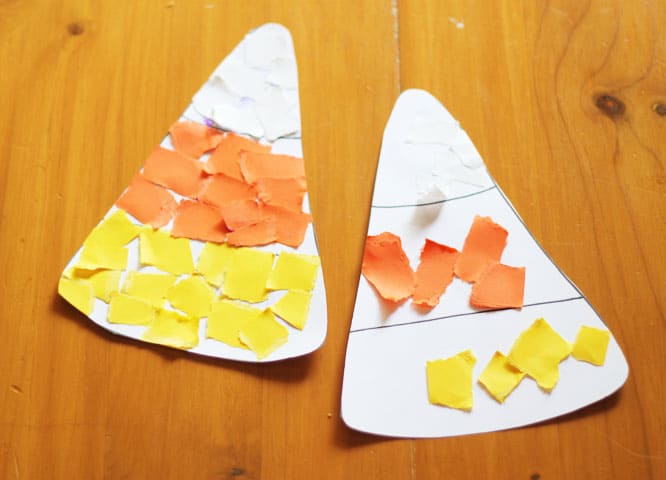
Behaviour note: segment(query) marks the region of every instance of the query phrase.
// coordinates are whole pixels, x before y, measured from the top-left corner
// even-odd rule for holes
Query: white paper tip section
[[[248,33],[243,40],[219,66],[211,76],[207,83],[193,96],[193,104],[201,116],[212,121],[221,128],[271,142],[282,137],[300,137],[300,111],[298,91],[298,75],[293,43],[289,31],[281,25],[268,23]]]

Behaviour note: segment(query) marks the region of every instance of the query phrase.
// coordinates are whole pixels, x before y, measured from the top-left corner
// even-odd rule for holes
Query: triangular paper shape
[[[622,386],[628,375],[628,365],[615,339],[611,335],[602,367],[567,355],[582,326],[595,327],[602,343],[608,339],[607,327],[580,291],[543,251],[493,178],[464,130],[442,105],[424,90],[407,90],[398,98],[385,130],[377,172],[363,265],[347,349],[342,396],[342,419],[351,428],[373,434],[400,437],[440,437],[501,430],[539,422],[579,409],[608,396]],[[508,232],[500,258],[476,265],[489,270],[469,282],[453,275],[454,269],[461,275],[473,279],[474,263],[470,253],[476,246],[490,251],[493,241],[502,247],[505,236],[495,222]],[[435,307],[415,305],[417,294],[397,303],[380,298],[379,292],[396,300],[416,292]],[[481,235],[464,245],[476,216]],[[470,306],[471,301],[498,308],[523,303],[523,307],[493,310]],[[506,354],[542,382],[506,363]],[[508,393],[502,404],[478,381],[488,366],[482,379],[501,398]],[[543,355],[552,370],[541,376],[539,362]],[[531,325],[532,329],[521,338],[535,343],[512,346]],[[428,261],[421,272],[411,273],[426,256]],[[432,289],[423,288],[432,277],[438,280]],[[437,303],[437,293],[446,288]],[[535,369],[528,363],[537,358]],[[420,254],[427,238],[429,246]]]
[[[325,288],[309,208],[302,152],[297,66],[291,36],[284,26],[268,23],[250,32],[218,67],[156,149],[149,156],[142,169],[65,268],[58,289],[60,294],[94,322],[113,333],[202,355],[250,362],[279,360],[311,353],[323,343],[327,329]]]

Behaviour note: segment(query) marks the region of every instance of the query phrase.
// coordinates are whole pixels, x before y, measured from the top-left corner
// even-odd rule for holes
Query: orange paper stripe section
[[[256,183],[256,189],[258,193],[258,197],[263,203],[271,205],[278,205],[296,211],[301,211],[304,195],[306,191],[306,184],[304,178],[289,178],[285,179],[273,178],[259,178]]]
[[[267,145],[263,145],[255,141],[229,132],[220,142],[209,158],[204,168],[207,173],[222,173],[238,180],[243,180],[239,164],[241,152],[248,151],[266,153],[270,152],[271,147]]]
[[[421,251],[420,258],[420,262],[415,274],[416,282],[412,303],[424,307],[435,307],[439,302],[441,296],[453,280],[454,268],[460,254],[458,250],[436,242],[426,238],[425,244]]]
[[[164,188],[146,180],[142,174],[139,173],[135,175],[127,189],[116,202],[116,206],[124,210],[133,216],[142,223],[151,225],[154,228],[159,228],[167,224],[172,218],[177,206],[176,199]]]
[[[277,242],[296,248],[300,246],[303,242],[308,225],[312,221],[312,217],[306,213],[292,210],[276,205],[266,205],[262,207],[263,216],[275,218],[277,233]]]
[[[411,296],[414,290],[415,276],[408,259],[402,248],[401,241],[399,237],[389,232],[384,232],[378,235],[367,237],[362,264],[362,273],[382,298],[394,302],[399,302]]]
[[[491,217],[483,217],[476,215],[474,220],[463,246],[462,252],[455,266],[455,274],[460,278],[469,282],[475,282],[488,264],[499,262],[503,251],[505,247],[508,233],[504,228],[492,221]]]
[[[204,153],[214,149],[224,137],[224,133],[218,130],[191,121],[175,122],[169,130],[171,140],[175,150],[187,156],[197,158],[201,157]]]
[[[222,216],[217,208],[192,200],[183,200],[178,206],[175,217],[171,234],[174,237],[183,237],[191,239],[221,243],[225,242],[228,231],[223,220]]]
[[[232,203],[221,208],[222,215],[227,226],[231,230],[237,230],[260,222],[265,217],[260,205],[253,200],[246,200],[243,201]]]
[[[240,165],[242,174],[246,182],[253,184],[260,178],[276,178],[280,179],[297,178],[304,178],[305,176],[303,159],[287,155],[277,155],[264,153],[248,152],[241,153]]]
[[[227,242],[233,246],[258,246],[270,244],[277,240],[277,229],[276,222],[274,217],[268,217],[253,225],[248,225],[231,232],[227,236]]]
[[[145,178],[157,184],[171,189],[177,193],[190,197],[195,197],[202,187],[204,176],[200,162],[174,151],[168,150],[158,146],[149,156],[146,161],[143,172]]]
[[[473,307],[480,308],[498,309],[503,308],[521,308],[523,305],[525,278],[525,267],[513,267],[498,263],[488,265],[472,288],[470,303]]]
[[[197,198],[202,201],[216,206],[223,207],[239,201],[252,201],[256,198],[257,194],[253,186],[223,174],[215,174],[206,179],[203,185],[202,189]]]

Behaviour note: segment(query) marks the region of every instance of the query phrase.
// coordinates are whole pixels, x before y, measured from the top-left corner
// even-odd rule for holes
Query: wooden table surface
[[[346,1],[92,0],[42,1],[0,0],[0,455],[1,478],[136,479],[503,478],[518,479],[609,478],[666,479],[666,324],[666,171],[666,2],[403,0]],[[539,425],[505,432],[434,440],[389,440],[351,431],[340,420],[340,397],[344,357],[382,132],[398,92],[412,86],[427,89],[443,102],[471,136],[493,174],[544,247],[590,299],[616,337],[630,364],[630,378],[620,392],[579,412]],[[293,35],[299,66],[305,161],[329,302],[329,334],[322,349],[304,358],[261,366],[208,359],[123,339],[102,331],[55,294],[60,271],[214,68],[250,29],[270,20],[286,25]]]

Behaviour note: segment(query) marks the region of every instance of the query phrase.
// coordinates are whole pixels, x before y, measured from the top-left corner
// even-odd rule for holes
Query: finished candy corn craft
[[[113,332],[133,338],[201,354],[244,361],[272,361],[306,354],[320,347],[326,335],[326,298],[307,196],[307,185],[302,154],[297,67],[290,33],[281,25],[267,24],[249,33],[218,67],[158,147],[147,158],[144,165],[102,221],[96,226],[67,266],[59,282],[58,293],[97,324]]]

